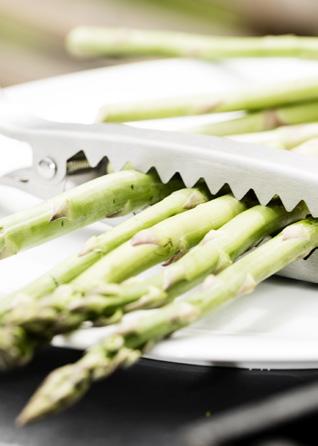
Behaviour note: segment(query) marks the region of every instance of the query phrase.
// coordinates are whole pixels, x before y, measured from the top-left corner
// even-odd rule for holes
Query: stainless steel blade
[[[193,186],[201,177],[205,180],[212,193],[217,193],[225,183],[229,185],[236,198],[241,199],[249,190],[253,190],[261,204],[267,204],[274,195],[278,195],[287,210],[291,210],[302,200],[306,203],[312,215],[318,218],[318,161],[306,158],[298,154],[259,145],[253,145],[231,141],[227,139],[200,135],[192,135],[165,131],[138,129],[123,125],[97,124],[63,124],[27,117],[24,113],[21,120],[8,119],[4,122],[0,113],[0,131],[4,134],[30,143],[33,149],[33,165],[38,166],[42,159],[48,158],[53,160],[57,165],[56,174],[48,181],[57,184],[66,176],[66,161],[80,151],[84,152],[90,165],[94,167],[106,156],[115,168],[119,169],[129,162],[137,169],[146,171],[155,166],[163,181],[167,181],[178,171],[187,186]]]

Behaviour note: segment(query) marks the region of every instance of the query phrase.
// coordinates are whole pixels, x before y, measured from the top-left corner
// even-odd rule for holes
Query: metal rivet
[[[49,157],[45,157],[38,162],[37,168],[38,172],[43,178],[48,179],[52,179],[55,175],[57,170],[57,166],[55,162],[50,158]]]

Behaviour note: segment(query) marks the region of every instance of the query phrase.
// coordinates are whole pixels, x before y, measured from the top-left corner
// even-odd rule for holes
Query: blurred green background
[[[126,26],[141,28],[182,30],[209,34],[232,35],[279,33],[318,34],[318,0],[312,0],[106,0],[0,0],[0,85],[4,86],[72,71],[104,65],[113,61],[82,61],[72,60],[64,51],[64,39],[67,32],[75,25],[93,25]]]

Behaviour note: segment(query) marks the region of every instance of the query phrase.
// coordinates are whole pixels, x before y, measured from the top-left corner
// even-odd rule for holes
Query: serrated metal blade
[[[136,169],[146,172],[152,167],[156,168],[161,178],[165,181],[169,180],[174,173],[179,172],[187,186],[193,186],[201,177],[205,180],[212,193],[219,191],[223,185],[228,184],[235,196],[240,199],[252,188],[262,204],[266,204],[275,195],[279,197],[288,211],[292,209],[301,201],[305,201],[313,217],[318,217],[318,161],[306,158],[299,154],[265,146],[236,142],[228,139],[209,136],[184,134],[177,132],[141,129],[123,125],[103,124],[69,124],[55,123],[33,118],[26,119],[25,114],[22,120],[10,126],[0,121],[0,131],[10,136],[29,142],[33,146],[35,162],[44,156],[52,158],[59,165],[58,174],[52,182],[58,182],[65,173],[66,161],[81,149],[91,165],[95,166],[106,156],[116,170],[130,162]]]
[[[217,192],[227,183],[235,196],[240,200],[249,190],[253,189],[261,204],[266,204],[274,196],[279,196],[287,210],[291,210],[301,201],[305,201],[313,217],[318,217],[318,161],[306,158],[299,154],[269,147],[241,143],[222,138],[199,135],[193,135],[163,131],[139,129],[121,125],[95,124],[91,126],[81,126],[81,139],[86,143],[84,151],[89,159],[90,151],[98,151],[101,156],[106,156],[119,167],[129,162],[137,169],[146,172],[152,167],[156,168],[162,179],[166,182],[175,172],[179,173],[188,187],[195,185],[199,179],[204,179],[213,194]],[[95,140],[91,138],[90,132],[94,132]]]

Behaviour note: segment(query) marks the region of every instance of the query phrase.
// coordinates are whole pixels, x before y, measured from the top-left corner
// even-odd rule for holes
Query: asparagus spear
[[[208,276],[202,286],[202,290],[184,299],[175,301],[159,309],[150,311],[145,315],[130,321],[125,321],[117,326],[115,332],[87,351],[83,358],[71,365],[64,366],[51,373],[27,405],[18,418],[18,423],[22,425],[38,419],[46,415],[57,412],[77,402],[87,391],[93,382],[106,377],[120,367],[127,366],[136,361],[145,349],[179,329],[192,323],[205,315],[212,310],[239,295],[246,294],[252,292],[256,285],[299,257],[303,257],[318,246],[318,220],[307,219],[293,224],[287,227],[278,235],[245,256],[216,276],[212,275]]]
[[[153,203],[161,199],[177,186],[174,182],[167,185],[162,184],[156,175],[152,174],[147,175],[133,170],[127,170],[106,175],[93,180],[61,194],[41,204],[34,207],[4,218],[0,220],[0,258],[7,257],[27,248],[82,227],[105,217],[128,213],[145,205]]]
[[[255,143],[261,143],[283,149],[293,149],[309,140],[312,140],[318,137],[318,122],[296,125],[283,126],[275,129],[262,132],[232,135],[229,138],[244,142]]]
[[[63,262],[58,264],[49,271],[29,284],[10,295],[0,301],[0,317],[12,304],[17,305],[18,301],[22,303],[25,299],[30,300],[37,299],[54,291],[58,286],[69,282],[95,263],[103,256],[118,246],[125,242],[142,229],[145,229],[167,218],[192,208],[208,199],[207,194],[203,191],[191,188],[178,190],[152,206],[147,208],[138,214],[100,235],[92,237],[78,254],[67,259]]]
[[[209,230],[219,228],[236,215],[246,209],[246,205],[230,195],[226,195],[196,206],[195,208],[169,218],[151,227],[138,233],[129,241],[123,244],[103,257],[69,284],[58,287],[53,294],[39,301],[41,308],[38,320],[38,327],[33,326],[40,336],[39,343],[48,342],[55,333],[65,331],[66,323],[60,317],[65,307],[78,298],[82,297],[95,286],[99,285],[104,282],[119,282],[171,257],[186,251],[199,242]],[[30,359],[33,346],[35,342],[34,338],[20,328],[18,332],[15,326],[2,324],[0,332],[0,363],[9,368],[25,363]],[[82,320],[80,315],[75,314],[68,320],[67,331],[77,327]],[[23,307],[26,312],[26,306],[21,307],[21,302],[18,298],[16,306],[16,311]],[[13,344],[1,341],[7,338],[13,339]],[[32,304],[27,311],[32,311]],[[38,306],[36,311],[40,310]]]
[[[191,126],[185,129],[187,132],[208,134],[221,136],[232,135],[237,135],[245,133],[249,133],[260,132],[273,129],[282,126],[305,123],[314,122],[318,120],[318,102],[313,101],[313,102],[302,103],[255,112],[247,113],[235,118],[228,119],[223,121],[213,122],[206,124],[202,124]]]
[[[157,99],[145,100],[133,103],[110,104],[100,110],[99,120],[106,122],[120,122],[167,118],[182,116],[189,116],[200,115],[219,112],[225,112],[245,110],[250,111],[282,106],[316,100],[318,99],[318,82],[316,78],[310,78],[297,81],[259,86],[252,88],[242,88],[237,91],[225,91],[218,94],[208,94],[167,99]]]
[[[77,27],[70,32],[67,38],[67,48],[74,56],[89,57],[95,57],[99,56],[108,57],[138,57],[142,56],[159,57],[186,57],[213,60],[222,58],[237,57],[291,57],[318,58],[318,39],[314,37],[304,37],[289,35],[257,37],[229,37],[209,36],[168,31],[154,31],[119,28]]]
[[[67,331],[87,320],[94,321],[102,320],[105,325],[105,318],[112,321],[114,315],[118,321],[125,312],[143,308],[153,308],[163,305],[176,296],[190,289],[203,280],[207,274],[223,270],[237,257],[264,237],[276,231],[290,223],[306,216],[307,212],[305,206],[300,205],[291,213],[286,212],[281,204],[268,207],[258,205],[239,214],[219,229],[208,232],[200,244],[193,248],[176,262],[164,268],[162,272],[142,281],[138,277],[118,285],[112,284],[104,286],[83,298],[75,299],[59,308],[58,315],[52,321],[52,311],[47,311],[50,304],[50,299],[23,305],[23,303],[8,313],[3,322],[24,328],[28,332],[38,334],[51,332],[53,337],[56,332]],[[48,313],[51,318],[47,318]]]

